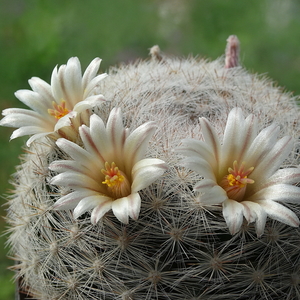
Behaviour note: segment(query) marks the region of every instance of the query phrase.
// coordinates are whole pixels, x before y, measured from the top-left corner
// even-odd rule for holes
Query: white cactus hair
[[[283,166],[297,167],[299,163],[300,114],[296,103],[298,98],[276,86],[268,78],[250,73],[238,65],[225,68],[224,57],[211,61],[191,57],[187,58],[167,57],[156,47],[150,51],[151,59],[111,68],[108,77],[99,83],[99,90],[108,100],[93,111],[106,120],[111,109],[116,106],[121,107],[125,125],[132,130],[147,121],[155,121],[158,129],[150,141],[148,151],[149,157],[161,158],[170,168],[161,178],[141,192],[142,204],[139,219],[126,225],[119,222],[110,211],[96,226],[90,223],[89,212],[74,221],[71,211],[57,211],[51,209],[59,195],[55,186],[48,184],[53,174],[48,168],[49,164],[56,159],[65,159],[65,154],[50,140],[34,142],[24,155],[13,178],[14,190],[8,201],[7,220],[9,227],[8,243],[15,264],[12,268],[23,292],[34,299],[66,299],[70,300],[105,299],[136,300],[191,299],[300,299],[300,230],[269,219],[262,238],[256,237],[254,224],[243,224],[241,231],[234,236],[230,236],[220,209],[216,208],[208,211],[195,200],[193,184],[199,176],[181,167],[178,156],[174,151],[185,137],[202,138],[198,117],[206,117],[221,134],[224,128],[229,111],[236,106],[241,107],[245,115],[255,114],[260,129],[274,122],[280,126],[280,136],[291,135],[295,141],[293,150]],[[300,216],[299,204],[291,206],[295,213]]]

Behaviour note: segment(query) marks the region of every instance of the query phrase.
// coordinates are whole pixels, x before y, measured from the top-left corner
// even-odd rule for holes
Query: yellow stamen
[[[241,188],[245,186],[245,183],[242,183],[241,178],[239,175],[235,177],[233,174],[229,174],[227,177],[228,182],[230,186],[236,186],[236,185],[240,187]],[[243,179],[248,177],[246,176]]]
[[[66,101],[64,100],[62,100],[60,105],[53,101],[52,104],[54,109],[48,109],[48,113],[52,116],[54,116],[57,120],[63,117],[69,113],[70,112],[66,107]]]
[[[242,200],[245,194],[246,190],[247,184],[253,184],[254,182],[255,181],[247,177],[254,169],[254,167],[248,168],[250,169],[245,170],[245,162],[243,162],[239,167],[237,161],[234,161],[233,166],[233,168],[228,168],[228,175],[224,177],[220,184],[227,193],[228,197],[233,200],[240,201]]]
[[[108,162],[106,162],[105,165],[105,169],[102,169],[101,171],[105,176],[105,181],[101,182],[104,184],[107,184],[109,188],[110,187],[114,187],[115,185],[119,185],[120,183],[124,181],[125,177],[121,174],[120,170],[116,166],[114,162],[110,166]]]
[[[119,198],[127,196],[130,194],[131,190],[129,182],[125,174],[120,170],[119,169],[113,161],[110,165],[107,161],[105,164],[105,169],[100,170],[105,176],[105,180],[101,183],[108,186],[108,190],[110,194],[111,193],[114,198]]]

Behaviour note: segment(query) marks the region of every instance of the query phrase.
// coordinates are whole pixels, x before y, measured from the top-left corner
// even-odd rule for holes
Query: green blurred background
[[[84,69],[93,58],[99,55],[103,60],[101,67],[103,72],[111,65],[131,61],[137,58],[147,58],[150,46],[158,44],[165,53],[185,56],[192,54],[215,59],[224,53],[227,37],[235,33],[241,41],[241,62],[251,72],[266,73],[280,85],[296,94],[300,94],[300,0],[253,0],[249,1],[225,0],[81,0],[0,0],[0,109],[22,106],[14,96],[14,92],[19,89],[29,88],[27,80],[33,76],[37,76],[49,82],[53,67],[64,63],[72,56],[79,56]],[[8,182],[10,174],[14,172],[24,139],[15,140],[8,142],[12,130],[8,128],[0,128],[1,145],[0,150],[0,194],[5,195],[10,188]],[[12,281],[12,273],[6,269],[11,263],[6,257],[8,251],[5,247],[6,236],[0,236],[0,299],[7,300],[14,299],[14,285]],[[0,231],[5,232],[5,222],[1,217],[0,224]],[[1,216],[5,216],[5,206],[0,209]],[[0,198],[1,205],[5,203],[5,196]]]

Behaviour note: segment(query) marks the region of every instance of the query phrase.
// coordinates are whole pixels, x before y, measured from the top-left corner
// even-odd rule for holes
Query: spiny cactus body
[[[34,141],[23,156],[13,180],[15,189],[9,200],[7,219],[10,226],[8,242],[15,262],[16,277],[21,283],[20,288],[34,298],[43,300],[116,299],[124,300],[169,299],[175,300],[228,299],[300,299],[300,233],[298,229],[268,218],[262,236],[257,238],[255,224],[244,221],[240,230],[234,235],[230,234],[223,216],[221,206],[204,207],[199,201],[193,188],[201,176],[181,165],[181,157],[176,150],[185,138],[204,139],[198,117],[205,117],[216,130],[218,135],[222,138],[229,112],[235,107],[240,107],[245,115],[254,114],[259,131],[273,123],[280,126],[280,137],[291,136],[294,141],[292,151],[281,167],[297,167],[299,163],[299,111],[293,97],[275,86],[266,78],[249,73],[241,67],[225,68],[221,58],[213,62],[194,58],[183,59],[162,57],[152,59],[110,69],[109,76],[98,84],[99,93],[105,96],[106,101],[89,110],[100,116],[105,124],[112,108],[118,107],[122,109],[124,125],[131,131],[148,121],[154,121],[158,128],[149,141],[146,157],[163,159],[169,169],[152,184],[140,191],[141,205],[138,219],[125,224],[118,220],[112,211],[108,211],[98,223],[92,225],[90,210],[75,219],[72,210],[54,210],[53,206],[64,193],[70,189],[51,184],[51,179],[58,174],[48,168],[53,161],[71,159],[51,138]],[[289,208],[300,217],[299,204],[288,204]]]

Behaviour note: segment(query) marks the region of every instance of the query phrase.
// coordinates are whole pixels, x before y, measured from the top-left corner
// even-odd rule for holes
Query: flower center
[[[229,174],[225,176],[222,180],[220,184],[222,188],[226,191],[229,198],[233,200],[239,201],[243,200],[244,195],[245,195],[247,184],[253,184],[254,182],[255,181],[247,177],[254,169],[254,167],[248,168],[250,169],[245,170],[245,162],[244,162],[239,166],[237,161],[234,161],[233,166],[233,168],[228,168],[228,172]]]
[[[101,182],[106,185],[107,185],[109,191],[113,198],[117,199],[120,198],[127,196],[131,193],[131,187],[129,181],[124,173],[120,170],[119,169],[113,161],[110,165],[107,161],[105,164],[105,169],[100,170],[105,176],[105,181]]]
[[[70,112],[66,107],[66,101],[64,100],[62,100],[60,105],[53,101],[52,104],[54,109],[48,109],[48,113],[52,116],[54,116],[57,120],[63,117],[69,113]]]

